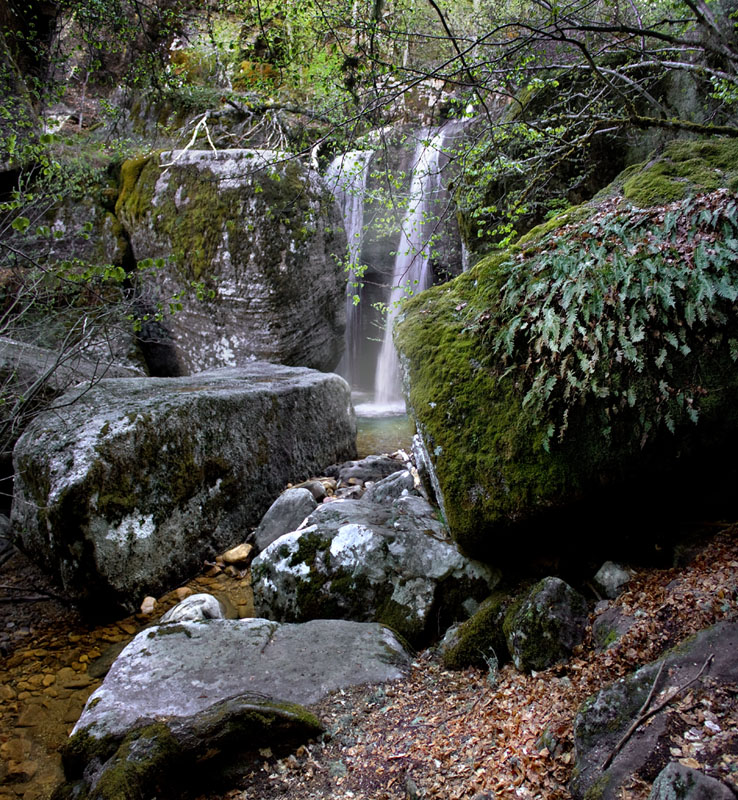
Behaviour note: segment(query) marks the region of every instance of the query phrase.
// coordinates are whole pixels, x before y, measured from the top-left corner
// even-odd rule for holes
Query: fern
[[[488,331],[493,363],[499,363],[498,374],[520,371],[524,405],[543,427],[545,447],[555,438],[562,439],[568,426],[569,410],[585,402],[597,402],[606,421],[627,407],[637,414],[643,443],[662,426],[673,432],[681,422],[699,420],[698,390],[672,388],[676,366],[691,356],[697,383],[700,355],[713,349],[716,327],[736,326],[733,305],[738,298],[738,198],[725,189],[662,207],[636,211],[618,200],[589,219],[586,226],[569,225],[499,267],[499,296],[479,315]],[[733,361],[738,361],[738,335],[722,345]]]

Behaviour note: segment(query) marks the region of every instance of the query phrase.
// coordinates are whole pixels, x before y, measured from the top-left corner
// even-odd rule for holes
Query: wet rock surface
[[[184,379],[140,378],[106,380],[73,390],[66,398],[70,404],[63,416],[49,412],[38,417],[20,439],[13,455],[16,474],[12,518],[22,549],[52,572],[67,595],[96,616],[137,608],[145,595],[158,594],[197,572],[202,560],[242,541],[288,480],[305,479],[336,459],[354,453],[355,423],[347,384],[340,377],[303,369],[254,362],[243,368],[217,370]],[[330,436],[325,433],[325,418],[332,420]]]
[[[20,552],[13,550],[9,559],[0,566],[0,576],[5,598],[14,601],[3,605],[5,615],[0,630],[0,799],[47,800],[64,777],[60,752],[88,700],[126,644],[141,630],[189,595],[207,592],[245,617],[254,615],[249,574],[237,578],[218,568],[206,568],[210,575],[200,575],[189,583],[157,599],[154,611],[149,616],[139,613],[99,627],[92,627],[75,611],[61,602],[48,578]]]

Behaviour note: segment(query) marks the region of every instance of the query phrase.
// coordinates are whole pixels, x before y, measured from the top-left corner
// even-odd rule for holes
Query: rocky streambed
[[[158,780],[165,774],[169,790],[183,757],[191,761],[196,796],[205,799],[332,798],[547,798],[583,797],[592,785],[604,785],[606,798],[626,785],[634,800],[644,800],[664,766],[664,792],[685,776],[732,798],[738,772],[734,751],[738,717],[735,658],[738,546],[735,527],[713,536],[703,530],[681,549],[679,568],[631,568],[594,576],[592,595],[564,603],[563,582],[554,577],[510,591],[504,625],[496,602],[498,576],[457,555],[421,494],[404,453],[335,465],[330,474],[286,489],[245,543],[203,564],[201,575],[158,598],[146,597],[137,614],[92,628],[58,599],[44,577],[17,552],[0,565],[5,621],[1,633],[0,800],[45,800],[64,779],[68,796],[123,797],[111,790],[120,763],[126,791],[160,797]],[[654,702],[668,701],[654,723],[638,730],[608,773],[600,768],[616,728],[631,724],[624,710],[653,685]],[[544,639],[555,631],[552,618],[565,625],[564,651],[547,648],[550,660],[520,648],[521,632],[545,621]],[[376,621],[389,611],[422,650],[414,652]],[[303,601],[317,599],[345,620],[303,620]],[[249,745],[232,763],[221,733],[223,720]],[[439,612],[458,604],[450,618],[472,617],[436,645],[443,626]],[[288,609],[267,601],[278,581],[300,602]],[[160,748],[163,740],[177,747],[152,769],[140,749]],[[215,608],[186,609],[183,599],[201,593],[216,597]],[[703,662],[708,670],[689,692],[669,700],[669,693],[688,682]],[[668,649],[711,624],[715,627],[693,639],[705,651]],[[420,536],[433,563],[420,562],[413,536]],[[628,696],[615,704],[616,720],[601,712],[612,705],[607,692]],[[274,722],[289,737],[262,736]],[[357,586],[366,594],[363,609],[354,603]],[[282,622],[249,619],[257,613]],[[262,727],[253,735],[254,710]],[[240,643],[229,655],[228,639]]]
[[[0,776],[0,799],[45,800],[64,778],[60,753],[89,696],[99,685],[115,658],[134,635],[190,594],[208,592],[223,600],[235,615],[246,617],[253,613],[249,573],[236,568],[204,566],[202,574],[158,599],[150,614],[137,613],[106,625],[91,627],[70,607],[47,593],[55,591],[42,572],[17,550],[0,568],[0,596],[3,602],[3,619],[0,632]]]

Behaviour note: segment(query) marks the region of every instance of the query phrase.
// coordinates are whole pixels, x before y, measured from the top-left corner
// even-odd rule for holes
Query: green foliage
[[[625,414],[632,418],[642,444],[664,427],[673,433],[681,423],[698,421],[701,403],[709,394],[699,361],[723,351],[738,360],[738,342],[733,310],[738,294],[738,209],[736,196],[724,190],[640,212],[620,200],[611,200],[585,223],[566,226],[501,265],[492,293],[495,299],[479,318],[487,328],[492,357],[500,374],[513,376],[523,395],[523,405],[545,432],[544,447],[566,435],[570,414],[585,403],[600,410],[603,436],[608,437],[617,418]]]

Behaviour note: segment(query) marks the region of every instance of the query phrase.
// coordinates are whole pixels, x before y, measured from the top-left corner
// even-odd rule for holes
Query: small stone
[[[17,727],[34,727],[44,725],[47,721],[47,716],[44,711],[39,705],[33,704],[29,704],[21,713],[17,722]]]
[[[153,613],[157,603],[156,598],[150,596],[146,596],[142,602],[140,608],[141,613],[145,615],[149,615]]]
[[[84,688],[90,685],[92,679],[85,673],[79,673],[68,667],[59,670],[57,677],[62,687],[66,689],[75,689]]]
[[[15,738],[0,744],[0,758],[6,761],[13,761],[20,762],[25,760],[29,757],[31,750],[31,743],[28,739],[22,738]]]
[[[193,594],[195,592],[190,587],[184,586],[179,588],[175,590],[175,594],[180,601],[185,599]]]
[[[8,764],[8,770],[6,779],[8,783],[26,783],[32,780],[38,769],[38,764],[30,760],[25,760],[21,762],[10,761]]]
[[[222,557],[224,562],[229,565],[244,564],[249,560],[254,547],[251,544],[243,543],[225,552]]]
[[[0,684],[0,700],[5,702],[13,700],[16,696],[16,692],[11,686],[4,684]]]
[[[118,623],[119,628],[127,634],[131,635],[135,635],[137,632],[137,628],[134,624],[123,622]]]
[[[55,682],[56,678],[53,674],[46,674],[43,678],[43,683],[44,687],[48,687],[50,686]]]

